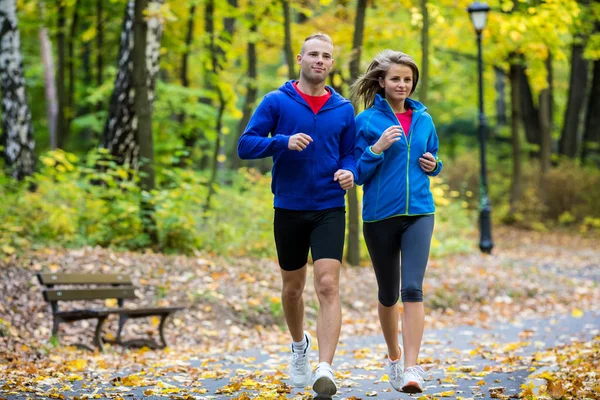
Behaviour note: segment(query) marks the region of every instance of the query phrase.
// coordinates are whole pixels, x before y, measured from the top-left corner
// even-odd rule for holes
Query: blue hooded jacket
[[[358,176],[356,184],[364,184],[363,195],[363,222],[372,222],[396,216],[420,215],[433,214],[435,210],[429,176],[437,176],[442,168],[442,162],[437,156],[439,142],[431,116],[426,111],[426,107],[420,102],[407,98],[404,105],[414,111],[411,126],[407,136],[403,134],[402,139],[396,142],[381,154],[375,154],[371,148],[387,128],[393,125],[401,125],[388,102],[377,93],[373,106],[359,114],[356,119],[357,138],[355,148],[355,157],[357,161]],[[436,159],[437,165],[434,171],[427,173],[421,169],[418,160],[425,152],[430,152]]]
[[[350,102],[327,86],[332,95],[316,115],[293,86],[293,81],[288,81],[277,90],[267,94],[255,111],[238,143],[238,156],[243,159],[256,159],[272,156],[274,164],[272,170],[272,189],[275,207],[293,210],[320,210],[345,206],[345,190],[341,189],[339,182],[334,181],[334,174],[339,169],[350,170],[357,178],[357,172],[354,158],[355,126],[354,110]],[[289,137],[297,133],[305,133],[314,140],[302,151],[288,150]]]

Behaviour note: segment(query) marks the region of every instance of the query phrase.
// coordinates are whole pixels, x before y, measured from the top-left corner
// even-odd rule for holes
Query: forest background
[[[445,171],[431,182],[438,209],[433,256],[475,249],[480,186],[476,36],[467,11],[470,2],[462,0],[297,0],[192,0],[175,2],[147,0],[0,0],[0,72],[2,103],[2,128],[0,172],[0,256],[10,258],[33,248],[94,246],[191,254],[198,251],[227,256],[275,257],[272,234],[272,195],[270,191],[270,160],[243,162],[236,156],[237,141],[262,95],[299,76],[295,57],[305,37],[315,32],[329,33],[335,44],[335,68],[327,82],[346,97],[350,85],[380,50],[390,48],[411,54],[420,66],[421,78],[414,97],[426,104],[437,128]],[[596,237],[600,231],[600,58],[600,2],[587,0],[493,1],[483,37],[484,104],[487,121],[487,174],[494,226],[505,224],[540,231],[560,229]],[[346,259],[350,265],[369,264],[360,227],[360,187],[348,192],[348,237]]]

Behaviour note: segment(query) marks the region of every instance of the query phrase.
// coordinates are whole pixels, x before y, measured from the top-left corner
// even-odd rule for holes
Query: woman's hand
[[[427,152],[423,155],[423,156],[419,158],[419,164],[422,170],[423,169],[426,173],[431,172],[436,168],[437,164],[437,162],[435,158],[431,153]]]
[[[386,129],[378,140],[372,147],[372,151],[379,154],[386,150],[394,143],[401,139],[402,135],[402,131],[400,125],[393,125]]]

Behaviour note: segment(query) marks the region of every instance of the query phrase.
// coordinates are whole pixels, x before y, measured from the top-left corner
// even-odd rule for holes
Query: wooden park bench
[[[167,344],[164,334],[165,323],[168,316],[185,307],[124,308],[125,299],[136,299],[135,288],[130,278],[122,274],[91,274],[41,273],[37,275],[40,283],[44,288],[43,292],[44,298],[51,306],[53,318],[52,335],[58,338],[59,324],[65,322],[69,323],[80,320],[93,319],[97,320],[94,338],[94,343],[100,351],[104,351],[102,333],[103,325],[109,315],[114,314],[119,316],[118,330],[114,343],[126,346],[140,344],[156,348],[165,348]],[[161,343],[144,339],[121,342],[121,334],[125,324],[129,319],[144,318],[142,317],[156,316],[161,318],[158,329]],[[118,308],[95,307],[91,306],[65,310],[59,309],[59,302],[73,301],[105,300],[107,299],[117,299]]]

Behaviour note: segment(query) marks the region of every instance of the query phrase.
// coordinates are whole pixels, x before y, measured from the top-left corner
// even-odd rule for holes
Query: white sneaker
[[[425,372],[422,367],[418,366],[411,366],[413,367],[408,367],[404,373],[402,391],[406,393],[421,393],[423,390],[424,382],[424,378]]]
[[[337,388],[335,383],[333,371],[330,365],[326,362],[322,362],[318,364],[316,369],[314,378],[313,389],[317,394],[317,398],[329,398],[337,392]]]
[[[312,369],[309,360],[309,355],[312,343],[311,335],[305,331],[304,333],[307,343],[306,349],[299,351],[295,351],[292,344],[292,354],[289,371],[293,387],[304,387],[309,384],[312,374]]]
[[[401,391],[403,385],[404,363],[404,352],[402,346],[400,346],[401,355],[398,360],[392,361],[388,358],[387,361],[386,370],[390,384],[397,391]]]

